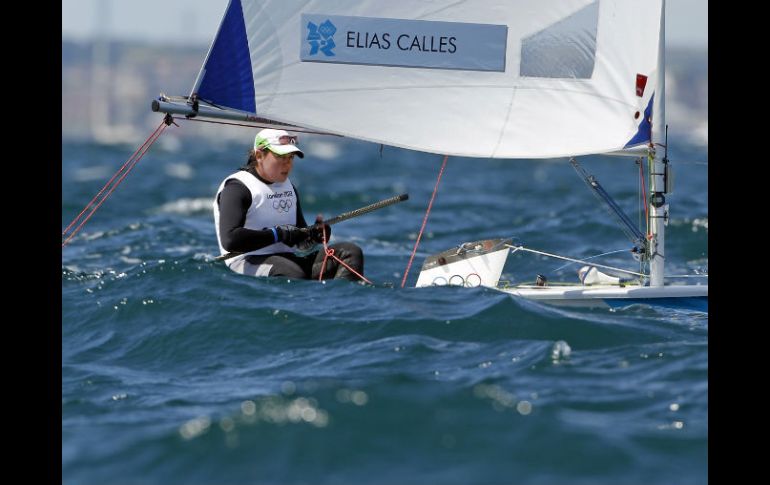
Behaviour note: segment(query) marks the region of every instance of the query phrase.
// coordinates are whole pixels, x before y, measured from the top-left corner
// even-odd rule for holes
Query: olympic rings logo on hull
[[[287,213],[292,208],[293,204],[291,200],[281,199],[283,200],[274,200],[272,205],[275,210],[280,213]]]
[[[435,277],[432,283],[433,286],[447,286],[445,285],[453,286],[476,287],[480,286],[482,282],[480,275],[476,273],[471,273],[464,277],[461,275],[457,274],[450,276],[448,280],[442,276]]]

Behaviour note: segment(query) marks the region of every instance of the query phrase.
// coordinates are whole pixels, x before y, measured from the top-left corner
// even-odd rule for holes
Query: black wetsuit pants
[[[325,254],[323,249],[301,256],[290,253],[281,253],[270,255],[252,255],[245,258],[244,264],[230,268],[237,272],[254,276],[275,276],[299,279],[318,279],[320,274]],[[360,274],[364,275],[364,259],[362,249],[353,243],[343,242],[328,246],[334,250],[334,255]],[[322,279],[341,278],[356,281],[358,277],[333,258],[329,257],[326,262]]]

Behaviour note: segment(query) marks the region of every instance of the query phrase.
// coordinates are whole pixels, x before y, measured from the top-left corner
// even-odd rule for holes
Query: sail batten
[[[517,158],[546,158],[610,152],[649,142],[652,129],[645,125],[662,69],[657,40],[661,31],[661,0],[562,0],[553,3],[536,0],[468,0],[436,8],[433,2],[358,0],[232,0],[200,76],[199,96],[213,104],[296,125],[310,127],[348,137],[427,152],[474,157]]]

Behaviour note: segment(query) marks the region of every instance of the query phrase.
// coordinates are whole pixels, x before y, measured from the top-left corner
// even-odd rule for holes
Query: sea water
[[[401,282],[441,166],[441,156],[322,136],[301,136],[306,158],[295,159],[292,179],[299,191],[307,221],[322,213],[327,218],[404,192],[410,200],[333,226],[332,241],[351,241],[364,248],[366,275],[375,285],[254,278],[237,275],[218,262],[211,203],[220,181],[241,165],[255,130],[242,129],[242,144],[187,137],[183,143],[164,143],[165,133],[62,252],[61,364],[62,478],[66,484],[423,484],[701,484],[707,482],[708,434],[708,314],[634,306],[617,310],[583,310],[552,307],[483,288],[413,288],[424,258],[467,241],[506,236],[534,249],[581,258],[618,250],[594,262],[637,270],[629,240],[565,159],[543,161],[474,159],[450,157],[404,289]],[[667,274],[708,273],[708,171],[706,146],[671,141],[668,155],[677,174],[666,235]],[[62,148],[62,228],[66,227],[137,147],[66,142]],[[581,166],[594,175],[635,222],[639,222],[639,166],[627,158],[581,157]],[[513,283],[532,282],[537,275],[577,283],[577,265],[519,252],[508,259],[502,278]]]

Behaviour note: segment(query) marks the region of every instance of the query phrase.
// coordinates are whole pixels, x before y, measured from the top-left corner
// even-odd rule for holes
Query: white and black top
[[[307,227],[301,208],[297,191],[289,179],[284,182],[271,183],[259,176],[253,168],[248,170],[241,170],[225,178],[219,187],[213,204],[214,218],[220,252],[223,255],[229,252],[240,252],[245,254],[226,260],[228,266],[250,255],[261,255],[283,253],[294,253],[296,249],[281,243],[275,243],[275,235],[271,228],[278,225],[289,224],[299,227]]]

